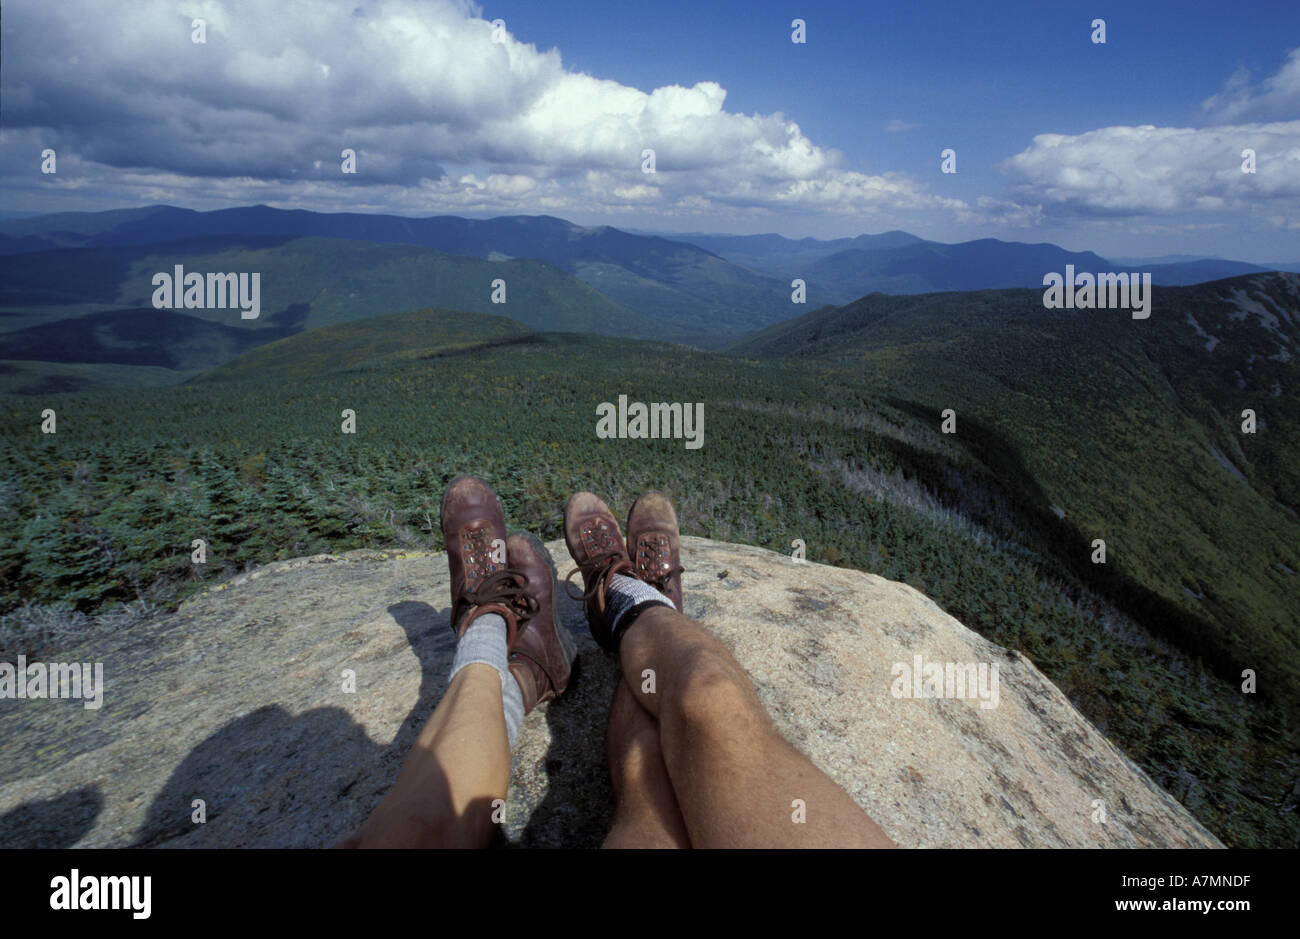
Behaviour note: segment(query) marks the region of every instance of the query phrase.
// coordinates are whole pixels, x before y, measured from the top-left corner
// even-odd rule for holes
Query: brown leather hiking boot
[[[629,512],[627,524],[629,552],[634,568],[634,576],[658,590],[672,601],[678,612],[683,612],[683,600],[681,583],[680,545],[678,520],[670,500],[662,493],[649,491],[639,496]]]
[[[537,611],[520,629],[509,649],[509,667],[521,689],[526,714],[538,705],[564,694],[572,676],[577,649],[572,638],[560,622],[554,589],[556,574],[552,559],[540,540],[531,534],[515,533],[507,540],[507,554],[510,567],[523,575],[529,592],[537,603]]]
[[[612,574],[619,573],[635,576],[617,522],[606,504],[593,493],[584,491],[571,496],[565,508],[565,537],[569,552],[578,566],[566,576],[566,590],[574,574],[581,571],[584,587],[584,606],[593,637],[603,648],[613,651],[614,647],[605,615],[607,581]]]
[[[499,500],[489,485],[477,477],[465,475],[457,478],[449,485],[442,502],[440,520],[448,555],[452,604],[450,621],[459,639],[473,620],[484,613],[499,613],[507,622],[507,648],[515,643],[518,631],[538,610],[538,602],[527,588],[527,577],[507,566],[506,533],[503,510]]]

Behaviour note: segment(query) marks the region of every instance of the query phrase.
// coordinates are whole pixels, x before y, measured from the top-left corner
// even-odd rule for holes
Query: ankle
[[[612,640],[613,646],[616,651],[622,634],[644,615],[656,610],[676,611],[673,601],[651,585],[629,574],[616,574],[610,577],[606,592],[605,607],[602,613],[603,624]]]

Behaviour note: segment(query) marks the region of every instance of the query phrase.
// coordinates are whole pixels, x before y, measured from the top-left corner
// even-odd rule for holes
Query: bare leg
[[[615,820],[603,846],[609,848],[687,848],[691,846],[660,750],[658,726],[650,714],[637,704],[626,684],[621,681],[617,684],[612,704],[607,739],[607,751],[616,802]]]
[[[510,778],[510,754],[503,708],[500,672],[486,664],[469,664],[452,678],[445,694],[409,752],[394,787],[372,812],[357,834],[340,843],[337,847],[454,847],[477,848],[488,846],[494,830],[492,800],[505,798]]]
[[[622,638],[620,652],[624,681],[634,699],[657,719],[663,759],[693,847],[895,847],[893,843],[849,795],[794,748],[778,732],[763,709],[746,674],[726,648],[701,625],[669,608],[656,606],[642,613]],[[643,693],[643,671],[655,670],[655,693]],[[800,809],[801,800],[804,822],[795,822]]]

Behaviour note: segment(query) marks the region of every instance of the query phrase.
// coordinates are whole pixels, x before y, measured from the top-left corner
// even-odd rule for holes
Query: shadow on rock
[[[422,677],[417,699],[391,744],[376,744],[344,708],[317,707],[294,717],[279,705],[267,706],[229,723],[195,747],[177,767],[153,803],[135,839],[135,847],[327,847],[352,834],[395,781],[401,763],[443,693],[455,644],[446,614],[425,603],[406,601],[389,606],[388,612],[403,629],[420,663]],[[198,823],[196,800],[202,800],[203,823]]]
[[[9,849],[42,848],[70,848],[93,828],[104,804],[103,796],[98,786],[87,786],[46,800],[37,800],[23,804],[0,817],[0,848]]]
[[[513,845],[520,847],[551,847],[592,848],[600,846],[612,825],[614,802],[605,753],[605,738],[610,706],[619,676],[617,660],[597,647],[589,638],[580,638],[574,676],[564,696],[545,705],[551,741],[536,777],[545,781],[546,793],[534,809]],[[559,600],[561,628],[566,628],[578,638],[590,635],[582,603],[567,596],[560,585],[554,585]]]
[[[579,656],[579,679],[562,698],[548,703],[546,717],[552,739],[545,757],[546,795],[532,813],[517,842],[518,847],[553,847],[592,848],[600,846],[612,825],[614,803],[605,754],[605,735],[610,704],[617,678],[612,659],[599,650],[588,650]]]

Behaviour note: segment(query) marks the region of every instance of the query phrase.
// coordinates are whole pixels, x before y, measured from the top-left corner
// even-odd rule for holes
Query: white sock
[[[503,617],[493,613],[486,613],[474,619],[458,643],[449,678],[453,678],[459,670],[470,664],[486,664],[496,669],[501,676],[503,707],[509,744],[512,750],[524,716],[522,692],[508,665],[507,626]]]

